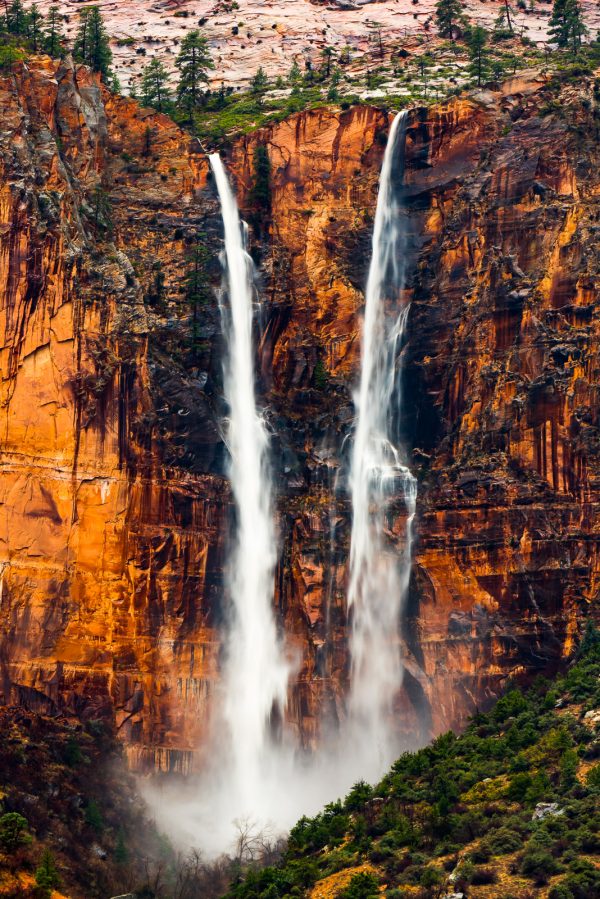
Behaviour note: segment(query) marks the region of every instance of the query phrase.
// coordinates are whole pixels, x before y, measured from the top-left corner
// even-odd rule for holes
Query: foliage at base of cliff
[[[136,791],[134,779],[127,773],[115,739],[101,722],[90,721],[86,725],[64,718],[53,718],[15,708],[0,708],[0,898],[19,899],[67,896],[71,899],[105,897],[144,885],[150,872],[167,866],[172,853],[143,812],[143,803]]]
[[[345,800],[332,803],[316,818],[302,818],[290,833],[288,848],[281,865],[250,872],[228,892],[229,899],[287,899],[291,897],[362,899],[384,895],[390,899],[409,897],[443,897],[456,893],[469,897],[588,899],[600,898],[600,633],[589,629],[578,657],[566,673],[550,683],[540,680],[527,692],[511,688],[489,713],[477,715],[461,737],[449,731],[418,752],[403,754],[377,787],[358,782]]]

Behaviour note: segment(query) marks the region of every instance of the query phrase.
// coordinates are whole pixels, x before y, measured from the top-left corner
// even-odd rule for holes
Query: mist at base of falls
[[[377,782],[400,752],[418,745],[400,737],[392,718],[403,676],[399,628],[408,591],[412,557],[412,526],[416,505],[416,482],[393,435],[401,401],[399,374],[409,308],[401,302],[405,263],[405,225],[396,185],[403,180],[405,117],[401,112],[392,123],[381,172],[366,293],[349,485],[352,506],[352,524],[347,602],[351,667],[345,716],[336,730],[322,722],[318,748],[312,753],[300,752],[285,726],[286,695],[295,669],[279,636],[273,600],[276,549],[268,438],[255,397],[254,349],[252,344],[253,266],[245,245],[245,232],[220,158],[209,157],[220,199],[225,234],[223,323],[227,352],[224,368],[226,400],[231,411],[226,435],[231,457],[230,478],[236,509],[236,531],[230,551],[228,590],[231,611],[224,640],[225,658],[222,682],[214,694],[206,767],[202,774],[179,783],[171,779],[144,783],[143,791],[161,826],[180,847],[201,849],[208,857],[231,852],[242,828],[274,838],[285,834],[302,815],[314,815],[329,802],[344,797],[357,781]],[[391,537],[390,516],[399,496],[406,504],[403,548]],[[275,738],[273,718],[283,724]]]
[[[141,791],[155,816],[157,824],[180,850],[199,849],[208,859],[235,852],[241,826],[249,828],[253,834],[272,840],[286,835],[303,815],[311,816],[320,812],[326,804],[344,798],[357,781],[377,782],[401,752],[418,748],[422,742],[407,737],[388,757],[374,756],[372,744],[366,732],[358,742],[355,734],[344,728],[323,741],[315,753],[300,753],[292,747],[277,747],[267,752],[259,778],[248,785],[243,802],[225,767],[216,758],[203,774],[180,779],[167,777],[141,781]]]

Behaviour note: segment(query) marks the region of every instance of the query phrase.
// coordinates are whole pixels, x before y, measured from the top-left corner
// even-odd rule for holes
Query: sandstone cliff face
[[[2,81],[3,139],[1,268],[2,272],[2,609],[4,690],[7,698],[41,708],[65,707],[88,716],[115,715],[121,734],[128,744],[185,747],[197,742],[205,719],[207,685],[214,674],[215,643],[205,600],[219,585],[223,502],[227,501],[226,486],[208,475],[217,436],[197,368],[169,358],[170,376],[162,377],[167,342],[183,343],[187,319],[177,326],[186,239],[198,229],[196,196],[204,183],[207,164],[185,136],[167,118],[144,115],[131,101],[108,98],[86,71],[41,60]],[[155,311],[161,298],[147,299],[159,275],[174,298],[172,315]],[[194,437],[183,460],[173,431],[183,443],[188,415],[194,420]],[[167,466],[180,461],[176,474]]]
[[[219,221],[205,158],[199,147],[168,120],[105,93],[85,70],[38,60],[1,81],[0,241],[2,414],[2,672],[5,698],[44,709],[61,707],[88,717],[114,714],[133,765],[186,770],[203,742],[218,676],[224,566],[230,505],[221,436],[220,329],[217,305]],[[563,115],[537,117],[550,88],[517,82],[500,93],[411,112],[407,138],[406,206],[409,211],[408,298],[412,301],[405,371],[404,435],[420,479],[415,573],[404,634],[407,675],[398,710],[419,739],[454,724],[501,689],[508,676],[537,672],[569,651],[578,622],[595,600],[597,575],[598,393],[597,255],[598,167],[596,97],[584,86],[563,99]],[[378,176],[389,121],[379,110],[310,111],[234,144],[227,159],[254,230],[265,300],[260,342],[261,389],[269,406],[280,496],[276,603],[300,662],[288,713],[306,745],[317,739],[321,715],[340,715],[347,672],[345,593],[350,513],[343,485],[359,349],[359,322]],[[271,163],[270,208],[256,208],[252,159],[258,145],[267,146]],[[186,282],[197,264],[208,289],[193,321]]]
[[[590,87],[564,90],[558,105],[555,86],[531,79],[507,83],[502,91],[410,113],[406,151],[405,204],[408,211],[407,300],[412,302],[406,351],[402,430],[419,477],[416,561],[404,635],[407,670],[402,711],[411,729],[416,726],[406,703],[417,711],[420,731],[458,725],[466,714],[498,693],[508,677],[532,674],[571,652],[578,621],[597,612],[598,373],[596,355],[598,280],[597,100]],[[271,229],[275,256],[287,258],[292,311],[273,352],[276,394],[288,424],[280,433],[301,435],[296,461],[303,471],[294,512],[289,504],[286,547],[292,576],[284,587],[290,608],[302,610],[308,636],[299,707],[314,705],[319,686],[337,702],[344,679],[344,602],[349,526],[344,490],[331,491],[336,476],[343,483],[345,459],[340,452],[352,415],[347,388],[355,379],[359,337],[357,319],[365,277],[378,162],[386,128],[385,116],[373,110],[354,110],[349,114],[311,113],[238,144],[231,157],[241,184],[250,185],[250,161],[257,143],[266,142],[273,167]],[[315,365],[325,367],[331,380],[316,391]]]

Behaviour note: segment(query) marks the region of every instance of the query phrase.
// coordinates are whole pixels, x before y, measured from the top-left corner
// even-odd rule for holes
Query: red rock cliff
[[[62,707],[84,716],[114,715],[133,764],[186,769],[204,739],[217,669],[229,500],[219,422],[222,417],[219,318],[210,289],[193,322],[186,296],[194,247],[207,247],[201,277],[217,286],[218,213],[201,148],[169,121],[105,93],[85,71],[39,59],[0,81],[3,114],[0,231],[2,413],[2,669],[5,698],[42,708]],[[514,83],[503,91],[411,113],[407,138],[406,202],[410,212],[410,338],[405,353],[405,437],[420,479],[417,555],[404,636],[407,673],[401,711],[421,738],[454,724],[501,689],[507,677],[541,670],[569,652],[577,625],[595,599],[597,571],[598,397],[597,251],[598,169],[596,99],[585,85],[562,95],[562,113],[538,117],[552,87]],[[350,514],[343,490],[333,490],[353,412],[350,392],[359,358],[358,323],[387,117],[375,109],[303,113],[232,146],[229,161],[255,231],[267,309],[260,345],[262,389],[269,398],[281,496],[277,607],[303,662],[291,692],[290,715],[307,743],[317,738],[320,711],[339,714],[347,675],[345,586]],[[266,145],[271,163],[270,208],[257,207],[252,190],[254,151]]]

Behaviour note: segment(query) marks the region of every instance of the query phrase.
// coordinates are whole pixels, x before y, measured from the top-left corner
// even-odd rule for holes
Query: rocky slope
[[[133,766],[185,771],[199,761],[218,673],[224,563],[230,506],[221,433],[221,338],[214,288],[218,287],[219,214],[202,149],[167,119],[107,93],[84,69],[37,58],[1,79],[0,266],[2,289],[1,619],[3,699],[41,710],[67,709],[84,718],[113,715]],[[409,114],[405,200],[409,215],[410,340],[405,352],[404,436],[420,479],[415,572],[403,637],[407,671],[397,713],[415,743],[456,723],[498,693],[510,676],[529,675],[556,663],[571,649],[579,621],[593,611],[597,581],[598,395],[598,90],[590,79],[566,88],[531,79]],[[350,514],[342,483],[359,349],[358,324],[387,115],[373,108],[309,111],[237,142],[227,154],[253,233],[265,300],[259,362],[274,437],[281,545],[276,604],[300,661],[288,712],[306,745],[317,740],[321,714],[340,715],[347,673],[345,590]],[[272,167],[267,202],[258,202],[253,160],[258,146],[266,146]],[[193,315],[190,278],[194,268],[205,289]],[[402,540],[404,511],[400,502],[391,529]]]
[[[50,854],[57,878],[51,899],[89,899],[123,893],[124,889],[142,888],[162,879],[159,872],[175,869],[175,854],[156,831],[135,788],[134,778],[126,771],[118,744],[100,722],[90,722],[86,727],[76,720],[58,716],[48,717],[21,709],[0,707],[2,742],[0,746],[0,896],[4,899],[50,899],[50,894],[36,886],[36,874],[45,852]],[[21,828],[14,840],[6,839],[9,822],[19,815]]]

